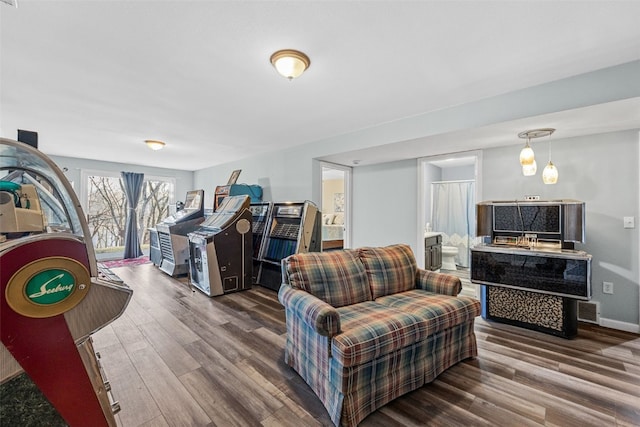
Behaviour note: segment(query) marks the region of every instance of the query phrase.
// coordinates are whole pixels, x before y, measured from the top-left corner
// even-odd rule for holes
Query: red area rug
[[[140,256],[142,257],[127,259],[118,260],[106,261],[100,263],[108,268],[113,268],[129,266],[133,266],[146,264],[150,262],[148,256]]]

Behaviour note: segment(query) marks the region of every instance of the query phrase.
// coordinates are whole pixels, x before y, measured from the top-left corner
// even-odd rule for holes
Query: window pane
[[[94,245],[97,254],[113,256],[115,258],[121,256],[124,250],[124,237],[126,225],[127,205],[123,184],[120,177],[92,175],[88,177],[88,205],[87,214],[89,227]],[[168,208],[174,189],[173,182],[155,178],[144,181],[138,205],[136,209],[140,243],[144,252],[148,253],[149,237],[148,228],[153,227],[168,216]]]
[[[120,178],[101,176],[88,176],[88,223],[96,253],[102,253],[108,250],[123,251],[124,237],[126,222],[126,198]]]
[[[138,215],[138,220],[139,234],[141,245],[149,246],[149,237],[148,228],[153,227],[158,223],[168,216],[168,208],[171,194],[173,193],[173,184],[169,182],[157,180],[145,180],[137,209]]]

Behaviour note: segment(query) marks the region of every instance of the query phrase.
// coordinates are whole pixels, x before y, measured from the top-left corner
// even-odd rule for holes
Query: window
[[[127,209],[126,198],[123,183],[118,172],[89,171],[83,171],[83,198],[87,220],[96,255],[99,259],[116,258],[123,256]],[[148,253],[149,239],[148,228],[154,226],[168,216],[168,208],[174,197],[175,178],[145,176],[139,202],[136,208],[139,237],[143,251]]]

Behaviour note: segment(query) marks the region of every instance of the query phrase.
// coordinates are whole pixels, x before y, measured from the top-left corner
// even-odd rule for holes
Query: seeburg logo
[[[15,312],[23,316],[33,318],[45,318],[57,316],[72,309],[82,302],[89,292],[91,287],[91,276],[86,266],[81,262],[73,258],[58,256],[52,256],[38,259],[20,267],[11,277],[8,281],[4,292],[6,301],[10,308]]]
[[[72,294],[75,286],[74,276],[67,271],[59,269],[52,269],[39,272],[29,280],[25,288],[25,292],[29,300],[35,303],[46,305],[55,304],[64,300]]]

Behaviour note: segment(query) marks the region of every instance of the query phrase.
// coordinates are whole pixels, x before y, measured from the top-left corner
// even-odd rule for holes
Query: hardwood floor
[[[285,336],[284,312],[274,291],[259,286],[247,291],[211,298],[190,289],[186,279],[176,280],[148,265],[112,269],[134,290],[133,299],[123,316],[94,335],[94,343],[121,410],[116,417],[120,426],[332,426],[324,408],[301,378],[282,361]],[[388,404],[365,419],[361,426],[640,426],[640,336],[581,323],[578,338],[570,340],[477,319],[476,326],[479,354],[476,359],[464,361],[446,371],[433,382]]]

